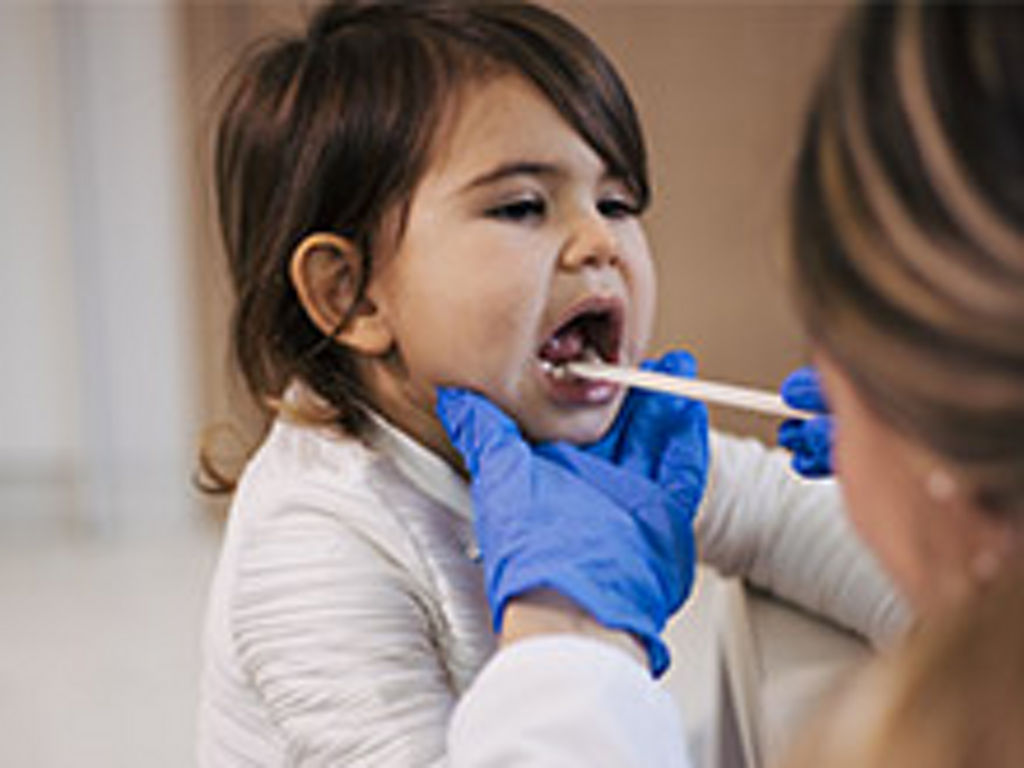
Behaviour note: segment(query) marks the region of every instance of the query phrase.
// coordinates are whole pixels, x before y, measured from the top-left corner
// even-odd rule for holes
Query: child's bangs
[[[533,82],[565,119],[603,159],[612,175],[621,179],[635,196],[640,207],[645,207],[649,200],[649,185],[643,134],[629,93],[614,67],[593,41],[562,18],[538,7],[497,4],[486,9],[492,22],[491,37],[480,50],[500,66],[510,68]]]

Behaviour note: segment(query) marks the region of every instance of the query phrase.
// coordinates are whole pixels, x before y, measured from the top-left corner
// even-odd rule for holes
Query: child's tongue
[[[541,359],[558,364],[582,358],[586,344],[586,338],[579,327],[571,327],[562,332],[557,334],[548,339],[542,347],[539,353]]]

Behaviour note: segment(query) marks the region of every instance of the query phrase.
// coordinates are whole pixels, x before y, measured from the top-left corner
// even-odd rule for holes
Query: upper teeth
[[[559,380],[564,379],[572,375],[568,367],[574,362],[600,362],[600,358],[596,351],[592,348],[588,347],[578,359],[562,361],[556,363],[545,359],[540,359],[540,365],[543,371],[548,375]]]

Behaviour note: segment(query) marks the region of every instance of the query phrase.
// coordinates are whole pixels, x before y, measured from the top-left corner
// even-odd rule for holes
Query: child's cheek
[[[494,350],[489,351],[486,344],[480,340],[471,341],[463,338],[453,340],[445,346],[444,352],[426,365],[426,377],[432,386],[456,387],[473,391],[484,395],[496,403],[509,399],[502,389],[509,376],[491,359]]]

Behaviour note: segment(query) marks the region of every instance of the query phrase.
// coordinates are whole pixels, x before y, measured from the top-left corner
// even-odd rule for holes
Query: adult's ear
[[[306,237],[293,251],[289,267],[290,278],[307,316],[325,335],[363,354],[374,356],[386,353],[392,346],[393,338],[390,328],[379,309],[361,291],[369,277],[363,274],[363,259],[359,248],[347,239],[331,233],[315,233]]]

